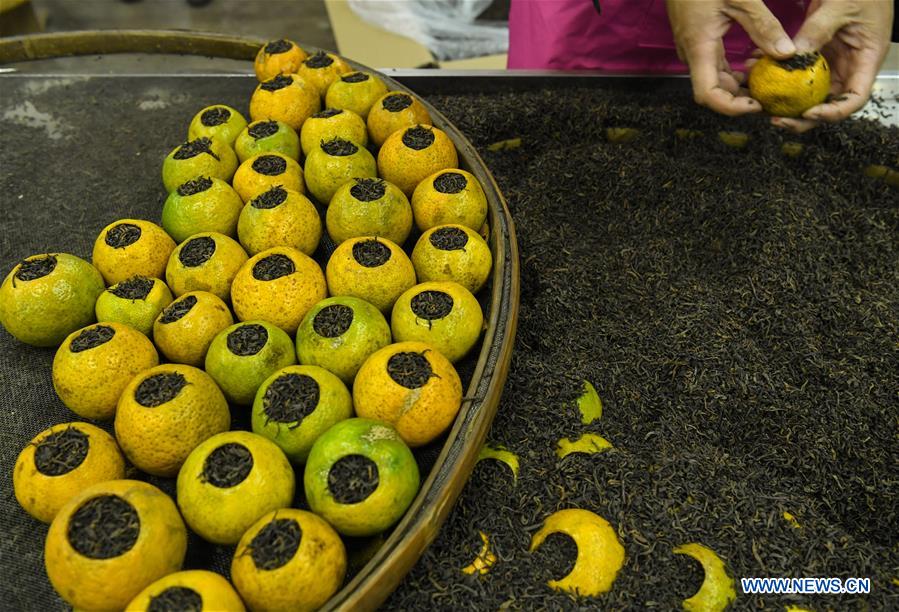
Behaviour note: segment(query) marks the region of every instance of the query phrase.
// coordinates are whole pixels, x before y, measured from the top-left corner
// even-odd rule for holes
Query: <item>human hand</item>
[[[773,117],[771,123],[797,133],[806,131],[816,126],[820,121],[835,122],[842,120],[867,104],[878,71],[888,51],[893,17],[893,0],[812,0],[804,23],[794,39],[798,52],[820,50],[830,65],[831,73],[831,95],[828,100],[806,111],[801,118]]]
[[[778,59],[784,59],[793,55],[797,49],[778,20],[768,9],[762,0],[665,0],[679,57],[689,66],[695,102],[721,113],[732,116],[759,112],[763,109],[759,102],[749,97],[742,85],[745,80],[745,74],[732,70],[727,62],[722,39],[735,20],[742,26],[756,45],[766,54]]]

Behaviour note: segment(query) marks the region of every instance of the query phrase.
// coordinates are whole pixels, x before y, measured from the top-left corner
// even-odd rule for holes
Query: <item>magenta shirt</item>
[[[512,0],[509,21],[510,37],[508,67],[514,69],[595,70],[623,73],[687,73],[687,67],[678,59],[664,0]],[[778,18],[789,35],[794,35],[804,19],[806,8],[805,0],[767,0],[766,4]],[[732,68],[740,70],[755,46],[742,28],[736,23],[724,38],[725,49]]]

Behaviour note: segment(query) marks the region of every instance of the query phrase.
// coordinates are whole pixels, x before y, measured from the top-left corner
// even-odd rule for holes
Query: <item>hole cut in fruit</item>
[[[238,356],[250,356],[255,355],[261,351],[268,341],[268,333],[265,327],[259,324],[252,323],[240,326],[229,333],[227,337],[227,347],[230,352]]]
[[[312,118],[322,118],[327,119],[339,115],[343,113],[343,109],[336,109],[328,108],[312,115]]]
[[[230,442],[215,448],[205,459],[201,476],[201,480],[218,488],[231,488],[243,482],[249,475],[252,470],[254,463],[252,455],[246,447],[238,443]]]
[[[124,248],[136,242],[140,239],[142,232],[141,228],[134,224],[126,223],[122,223],[114,226],[107,231],[105,238],[105,242],[108,246],[118,249]]]
[[[91,559],[110,559],[126,553],[134,546],[139,536],[141,527],[138,513],[130,503],[115,495],[104,495],[89,499],[76,510],[68,521],[67,538],[71,546],[80,554]]]
[[[172,303],[164,309],[159,320],[160,324],[168,324],[176,322],[188,314],[197,303],[197,298],[194,296],[187,296],[177,301]]]
[[[434,179],[433,184],[436,191],[445,194],[455,194],[460,192],[467,187],[468,181],[466,177],[460,173],[456,172],[444,172]]]
[[[216,248],[216,244],[213,238],[206,236],[203,236],[190,239],[180,250],[179,255],[179,261],[187,268],[197,267],[205,263],[214,255]]]
[[[276,253],[268,256],[258,261],[253,267],[253,276],[256,280],[265,281],[271,281],[294,273],[296,270],[295,264],[291,258],[285,255]]]
[[[35,446],[34,461],[37,471],[46,476],[59,476],[69,473],[81,465],[87,456],[89,449],[89,437],[77,428],[70,426],[65,429],[51,434],[43,439]]]
[[[435,140],[435,136],[432,129],[419,125],[408,129],[402,135],[402,141],[406,147],[415,150],[424,150],[433,144]]]
[[[198,178],[188,181],[179,186],[176,191],[181,196],[189,196],[204,192],[211,188],[214,182],[208,177],[198,177]]]
[[[290,50],[293,45],[288,41],[284,39],[280,39],[278,40],[272,41],[266,44],[265,49],[265,54],[277,54],[284,53]]]
[[[308,68],[317,69],[325,68],[331,65],[335,61],[323,51],[318,51],[303,62]]]
[[[212,143],[211,139],[207,137],[201,137],[183,144],[178,148],[173,157],[177,160],[189,159],[204,153],[209,154],[217,160],[221,160],[211,149]]]
[[[150,408],[159,406],[175,399],[187,383],[183,374],[176,372],[166,372],[152,375],[141,382],[134,392],[135,401],[142,406]]]
[[[429,321],[439,320],[449,315],[452,310],[454,304],[453,299],[450,295],[442,291],[429,290],[423,291],[412,297],[410,306],[412,311],[417,318],[423,319]]]
[[[779,66],[789,71],[804,70],[813,67],[821,55],[818,51],[797,54],[785,60],[775,60]]]
[[[110,341],[115,335],[115,331],[112,327],[104,325],[98,325],[84,330],[70,342],[69,349],[71,353],[78,353],[98,347]]]
[[[279,75],[261,84],[260,88],[265,91],[272,92],[283,89],[291,85],[293,81],[288,75]]]
[[[397,93],[386,96],[382,102],[382,107],[389,112],[399,112],[411,106],[413,101],[410,95],[401,93]]]
[[[273,120],[268,120],[266,121],[260,121],[249,127],[248,134],[255,140],[257,140],[275,135],[280,130],[277,121]]]
[[[213,127],[226,123],[231,118],[231,113],[227,108],[221,107],[213,107],[203,112],[201,116],[201,122],[204,126]]]
[[[55,268],[57,264],[57,258],[52,255],[45,255],[47,256],[35,258],[22,262],[15,276],[16,279],[22,281],[29,281],[44,277],[50,274]]]
[[[287,168],[287,163],[285,159],[275,155],[262,155],[252,162],[252,169],[259,174],[267,176],[276,176],[284,173]]]
[[[280,423],[291,423],[290,429],[298,428],[303,419],[314,411],[319,403],[320,395],[320,390],[318,382],[310,376],[304,374],[290,373],[278,377],[269,385],[263,397],[263,408],[267,421],[272,421]]]
[[[324,307],[314,316],[312,324],[315,332],[322,337],[331,338],[335,338],[344,334],[351,327],[354,317],[354,311],[350,307],[340,304],[333,304]]]
[[[147,608],[147,612],[202,612],[203,608],[203,600],[200,594],[190,588],[181,586],[174,586],[166,589],[157,595],[151,597],[150,602]]]
[[[461,228],[446,227],[434,231],[429,238],[431,245],[438,250],[450,251],[455,250],[463,250],[467,244],[468,240],[468,235]]]
[[[398,384],[409,389],[416,389],[425,385],[434,374],[430,363],[423,354],[412,352],[400,352],[390,357],[387,366],[388,376]]]
[[[345,75],[341,76],[341,81],[348,83],[358,83],[367,81],[370,77],[369,75],[361,72],[355,72]]]
[[[155,285],[155,280],[145,277],[132,277],[113,286],[108,291],[119,298],[131,300],[145,300]]]
[[[354,504],[362,502],[378,489],[379,483],[379,474],[377,464],[366,456],[358,454],[351,454],[338,459],[331,467],[328,474],[328,489],[335,501],[341,504]]]
[[[272,188],[253,199],[250,204],[253,208],[260,209],[272,209],[284,203],[288,196],[286,189],[279,185]]]
[[[375,239],[370,239],[357,242],[353,245],[352,250],[353,256],[356,262],[365,267],[370,268],[378,267],[385,264],[391,257],[391,252],[389,247]]]
[[[350,141],[336,137],[327,141],[322,141],[320,145],[323,151],[329,155],[340,157],[353,155],[358,151],[358,147]]]
[[[355,183],[350,189],[351,196],[358,201],[363,202],[370,202],[379,200],[385,196],[386,192],[386,184],[383,179],[375,178],[354,178]]]
[[[299,547],[302,537],[302,530],[298,522],[293,519],[281,519],[275,518],[257,533],[248,546],[248,550],[257,569],[268,571],[279,568],[287,564],[295,555]]]

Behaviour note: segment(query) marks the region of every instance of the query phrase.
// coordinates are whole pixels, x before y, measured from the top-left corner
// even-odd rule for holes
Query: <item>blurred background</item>
[[[284,0],[0,0],[0,35],[6,36],[38,32],[110,29],[183,29],[231,34],[267,40],[285,37],[306,45],[332,50],[372,67],[412,68],[416,67],[505,68],[508,39],[509,0]]]

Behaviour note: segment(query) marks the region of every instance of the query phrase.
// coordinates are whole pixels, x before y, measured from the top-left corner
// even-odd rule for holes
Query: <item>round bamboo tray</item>
[[[486,327],[474,370],[460,412],[415,500],[400,523],[395,526],[377,552],[323,608],[329,610],[373,610],[388,597],[434,539],[470,476],[497,409],[510,364],[517,321],[519,297],[519,261],[513,221],[498,186],[474,146],[436,109],[423,99],[436,127],[445,131],[453,141],[459,153],[460,167],[474,174],[484,187],[488,203],[489,244],[494,258],[492,276],[485,291],[489,291],[485,316]],[[252,61],[264,41],[213,34],[176,31],[119,30],[59,33],[0,39],[0,64],[74,56],[122,53],[186,54]],[[345,60],[355,68],[378,74],[390,90],[413,92],[393,79],[350,60]]]

